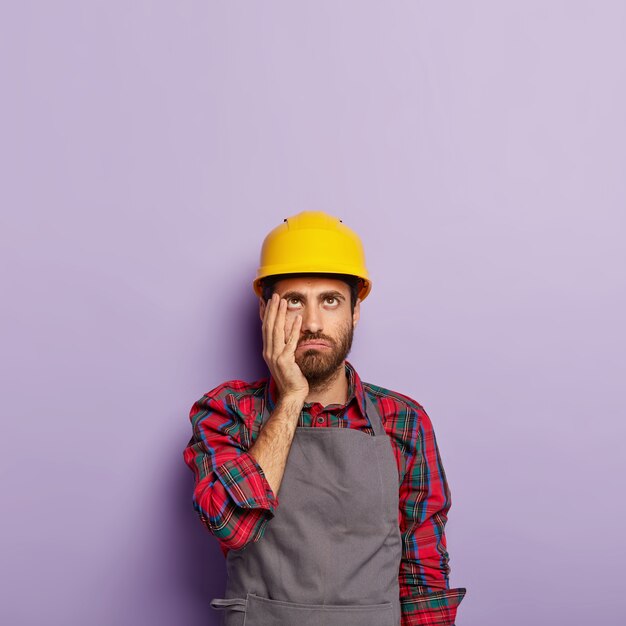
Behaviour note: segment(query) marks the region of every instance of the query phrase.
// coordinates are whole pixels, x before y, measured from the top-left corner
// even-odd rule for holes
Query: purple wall
[[[251,285],[263,236],[286,216],[308,208],[335,213],[363,236],[373,281],[350,357],[363,379],[416,397],[433,420],[453,496],[448,531],[453,585],[469,589],[459,611],[458,626],[618,624],[624,616],[624,456],[626,119],[626,5],[622,2],[316,2],[312,3],[124,2],[6,2],[0,10],[2,108],[0,109],[3,369],[1,624],[62,626],[193,625],[217,623],[208,603],[224,586],[223,556],[191,507],[192,474],[182,461],[192,402],[224,379],[264,376],[258,321]]]

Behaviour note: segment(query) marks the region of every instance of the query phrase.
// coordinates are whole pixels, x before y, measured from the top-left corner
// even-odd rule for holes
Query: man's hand
[[[285,325],[287,301],[274,293],[263,314],[263,356],[276,383],[279,396],[272,413],[249,450],[250,455],[255,459],[261,468],[274,494],[278,494],[284,473],[288,455],[304,402],[309,392],[308,382],[295,360],[295,350],[299,340],[302,317],[297,315],[286,330]]]
[[[286,325],[286,315],[287,301],[274,292],[265,309],[262,326],[263,342],[263,356],[274,379],[281,399],[292,399],[304,403],[309,391],[309,384],[295,360],[295,351],[297,347],[302,323],[302,315],[297,315]]]

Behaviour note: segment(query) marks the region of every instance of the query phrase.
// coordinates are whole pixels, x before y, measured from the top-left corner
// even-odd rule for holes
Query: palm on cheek
[[[286,309],[287,301],[280,298],[277,294],[273,294],[264,311],[262,328],[263,334],[263,356],[276,383],[281,396],[293,394],[304,398],[308,393],[308,383],[295,360],[295,352],[298,342],[302,320],[300,315],[291,316],[290,320],[286,320]]]

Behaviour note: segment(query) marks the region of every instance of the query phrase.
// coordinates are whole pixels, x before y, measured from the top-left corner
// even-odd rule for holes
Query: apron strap
[[[367,415],[376,436],[386,436],[382,419],[380,413],[373,402],[370,398],[364,389],[364,393]]]
[[[213,608],[217,610],[224,610],[229,608],[235,611],[246,612],[247,598],[215,598],[211,600],[210,605]]]

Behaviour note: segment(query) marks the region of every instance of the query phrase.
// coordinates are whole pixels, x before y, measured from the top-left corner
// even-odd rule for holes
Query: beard
[[[296,362],[312,389],[321,388],[327,382],[334,378],[338,369],[342,364],[349,353],[352,345],[354,328],[350,320],[340,331],[337,339],[318,333],[310,333],[302,336],[300,342],[315,340],[323,340],[330,344],[330,348],[326,350],[309,349],[296,356]]]

